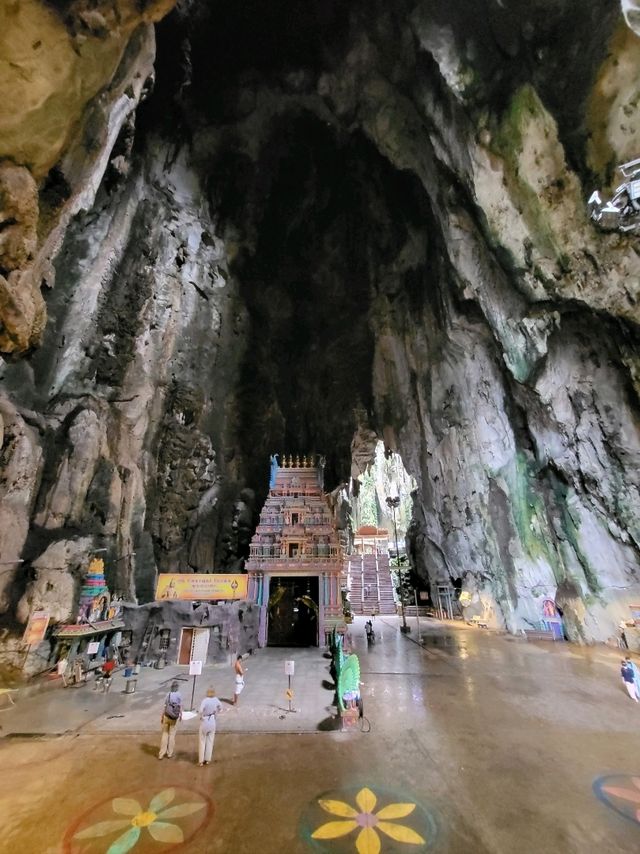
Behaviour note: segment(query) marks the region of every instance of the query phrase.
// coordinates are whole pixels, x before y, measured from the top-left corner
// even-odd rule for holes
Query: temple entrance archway
[[[268,609],[267,642],[269,646],[314,646],[318,644],[318,618],[317,614],[318,594],[318,577],[273,576],[270,585],[270,598],[271,604]]]

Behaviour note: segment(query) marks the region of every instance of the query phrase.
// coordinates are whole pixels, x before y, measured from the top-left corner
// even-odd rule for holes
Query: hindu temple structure
[[[314,457],[284,457],[280,466],[277,454],[271,458],[270,490],[262,510],[259,523],[250,545],[250,557],[245,566],[249,576],[249,599],[260,605],[259,645],[299,646],[326,644],[334,629],[345,631],[341,589],[342,553],[337,530],[323,488],[323,460],[315,461]]]
[[[76,622],[58,626],[54,633],[57,643],[55,659],[59,658],[63,652],[71,661],[80,656],[102,659],[106,656],[107,649],[120,647],[124,625],[121,615],[122,602],[111,597],[104,575],[104,561],[100,558],[92,558],[81,588]]]

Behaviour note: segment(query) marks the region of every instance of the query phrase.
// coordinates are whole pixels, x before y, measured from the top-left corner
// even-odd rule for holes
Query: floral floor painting
[[[147,789],[136,790],[98,803],[87,811],[66,831],[63,848],[66,854],[160,854],[188,841],[203,829],[209,821],[212,813],[212,804],[206,795],[194,789],[181,787],[168,787],[155,790]]]
[[[597,797],[607,806],[623,817],[635,823],[640,829],[640,775],[617,774],[599,777],[594,783],[593,788]]]
[[[433,815],[417,802],[411,795],[375,786],[362,785],[323,793],[308,806],[302,821],[302,836],[314,850],[331,854],[396,854],[410,854],[434,850],[437,834],[437,825]]]
[[[384,640],[374,645],[367,660],[367,702],[374,729],[372,735],[325,732],[221,732],[216,736],[213,765],[198,767],[197,727],[180,729],[173,760],[158,761],[158,721],[151,691],[122,697],[121,703],[139,702],[148,719],[147,729],[128,730],[139,718],[107,720],[110,695],[94,694],[92,686],[60,696],[75,709],[88,707],[101,716],[79,730],[60,734],[27,735],[37,703],[49,703],[49,693],[23,699],[17,722],[23,735],[11,736],[0,729],[0,761],[6,783],[0,794],[4,854],[149,854],[522,854],[640,854],[640,768],[628,767],[640,754],[639,708],[630,701],[618,679],[619,654],[564,645],[512,644],[476,629],[456,629],[476,658],[463,660],[433,654],[384,628]],[[265,694],[281,692],[284,664],[275,683],[262,681]],[[37,717],[45,729],[58,707],[43,706]],[[322,656],[317,664],[308,664],[310,681],[325,674]],[[428,683],[428,704],[414,705],[413,695]],[[562,703],[533,702],[543,696],[561,697]],[[263,708],[247,701],[248,719]],[[367,655],[363,618],[359,648]],[[472,659],[478,672],[465,670]],[[7,728],[8,711],[0,721]]]

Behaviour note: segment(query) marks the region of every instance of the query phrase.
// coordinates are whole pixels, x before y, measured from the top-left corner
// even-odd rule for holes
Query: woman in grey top
[[[199,715],[200,719],[199,740],[199,766],[207,765],[211,760],[216,729],[216,715],[222,710],[222,704],[215,695],[215,691],[213,687],[207,689],[207,695],[200,705]]]

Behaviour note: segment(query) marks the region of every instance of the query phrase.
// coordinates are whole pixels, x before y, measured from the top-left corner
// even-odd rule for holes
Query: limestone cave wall
[[[610,637],[633,596],[639,594],[638,243],[633,233],[601,232],[586,216],[591,189],[615,187],[615,165],[639,155],[637,11],[633,3],[445,2],[257,4],[123,3],[117,20],[109,17],[110,4],[39,3],[6,5],[5,23],[25,36],[1,79],[22,109],[0,120],[0,437],[0,609],[10,623],[46,604],[58,620],[71,615],[78,579],[90,550],[104,547],[111,584],[124,596],[148,602],[157,570],[239,569],[266,486],[268,455],[276,451],[323,453],[330,490],[349,480],[352,458],[362,467],[381,436],[417,481],[411,551],[428,583],[458,579],[493,625],[517,631],[539,619],[542,599],[556,600],[574,640]],[[52,74],[33,45],[48,41],[61,51]],[[16,66],[32,70],[33,89],[9,77]]]

